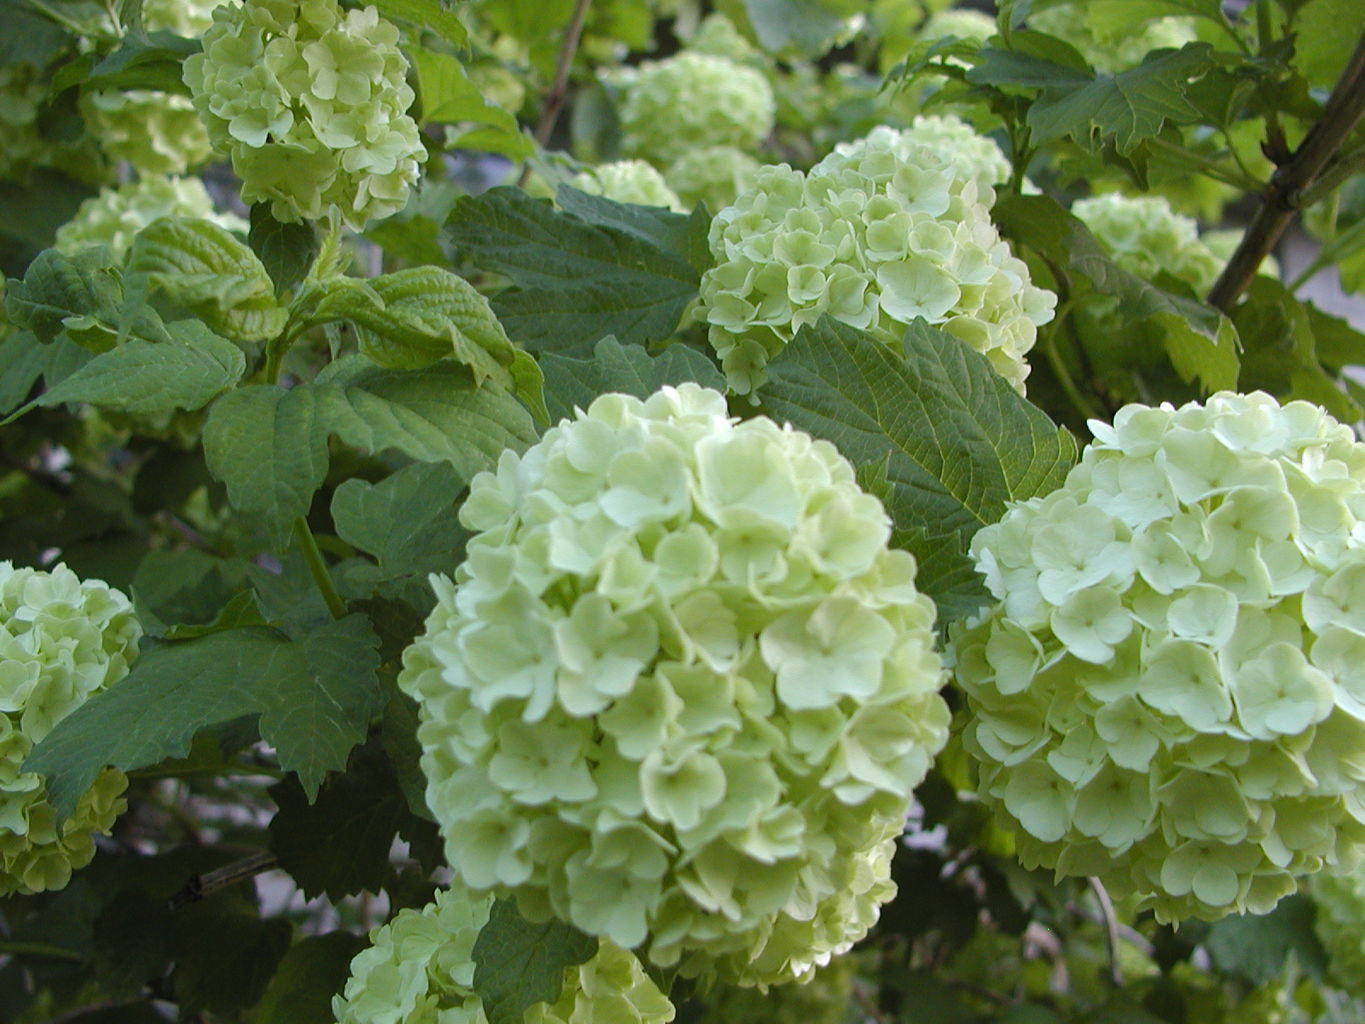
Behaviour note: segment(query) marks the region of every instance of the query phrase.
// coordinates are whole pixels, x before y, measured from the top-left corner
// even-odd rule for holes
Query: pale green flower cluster
[[[213,12],[223,0],[143,0],[142,13],[144,27],[149,31],[168,30],[185,37],[196,37],[207,31],[213,23]]]
[[[1175,213],[1166,198],[1159,196],[1128,196],[1117,193],[1105,194],[1075,201],[1070,211],[1084,223],[1119,266],[1151,281],[1161,270],[1188,284],[1200,295],[1206,293],[1221,271],[1223,263],[1200,239],[1196,222],[1191,218]]]
[[[73,870],[85,866],[95,854],[91,832],[107,832],[126,805],[120,796],[128,783],[121,772],[106,769],[80,801],[74,814],[58,826],[54,808],[46,801],[43,777],[21,769],[33,747],[82,702],[126,676],[142,631],[126,596],[99,580],[83,581],[61,564],[50,572],[15,567],[9,562],[0,562],[0,896],[60,889],[68,883]]]
[[[522,457],[505,451],[495,472],[476,476],[459,518],[475,534],[454,580],[432,577],[438,600],[421,637],[405,651],[399,685],[419,702],[427,801],[444,833],[448,861],[466,885],[516,895],[530,913],[551,915],[689,973],[713,969],[744,984],[779,983],[801,977],[863,936],[894,889],[888,870],[911,794],[947,737],[948,716],[933,629],[934,605],[914,587],[914,557],[887,547],[891,525],[878,500],[858,489],[852,468],[830,444],[764,418],[736,421],[718,392],[685,383],[641,400],[610,393],[552,429]]]
[[[1085,3],[1075,2],[1057,5],[1028,15],[1028,27],[1059,37],[1074,46],[1097,71],[1111,73],[1137,66],[1151,50],[1169,48],[1179,48],[1198,39],[1194,18],[1179,16],[1167,16],[1141,20],[1127,15],[1098,27],[1094,19],[1099,16],[1087,11]]]
[[[474,990],[473,946],[489,915],[493,899],[454,889],[438,893],[434,901],[419,910],[404,909],[368,935],[371,945],[355,956],[342,994],[333,997],[332,1012],[340,1024],[488,1024],[482,1003]],[[596,1021],[614,1024],[664,1024],[674,1018],[674,1007],[647,976],[636,957],[605,940],[586,964],[566,969],[561,997],[553,1004],[537,1003],[524,1012],[523,1024],[585,1024]]]
[[[418,175],[418,160],[425,156],[416,122],[406,112],[415,98],[405,79],[409,64],[398,47],[398,28],[380,18],[374,7],[344,11],[335,0],[247,0],[216,8],[213,26],[204,34],[203,53],[187,58],[183,75],[215,146],[230,155],[246,202],[268,201],[277,220],[319,219],[332,207],[352,229],[401,210]]]
[[[957,680],[969,698],[962,741],[978,762],[980,791],[1015,834],[1023,864],[1047,866],[1061,876],[1098,876],[1116,893],[1131,894],[1164,921],[1268,910],[1303,877],[1325,867],[1350,868],[1365,839],[1365,446],[1315,404],[1221,392],[1202,404],[1124,407],[1111,425],[1091,421],[1095,439],[1058,491],[1018,505],[974,537],[971,551],[999,605],[954,635]]]
[[[993,139],[983,135],[956,115],[916,115],[909,128],[901,130],[902,145],[921,145],[935,150],[949,159],[957,175],[967,177],[976,183],[979,195],[984,196],[992,194],[995,187],[1008,181],[1012,171],[1010,161]]]
[[[1350,874],[1319,873],[1311,879],[1308,889],[1315,903],[1314,929],[1328,954],[1329,975],[1334,982],[1356,996],[1365,996],[1365,875],[1358,871]]]
[[[215,212],[213,201],[200,179],[194,177],[178,178],[149,173],[139,180],[114,188],[104,188],[99,194],[84,201],[73,218],[57,230],[53,247],[68,255],[90,246],[109,245],[116,260],[121,260],[131,246],[137,232],[161,217],[185,217],[211,220],[228,230],[246,232],[248,224],[235,214]]]
[[[964,172],[952,153],[916,143],[904,132],[880,126],[862,141],[840,145],[806,175],[783,164],[759,169],[754,186],[714,217],[708,238],[715,265],[701,278],[699,318],[710,324],[709,335],[736,393],[750,393],[766,379],[765,366],[804,326],[827,314],[898,346],[907,325],[918,317],[953,334],[989,358],[996,370],[1021,392],[1029,369],[1024,357],[1036,340],[1038,326],[1051,320],[1057,296],[1032,284],[1026,265],[1014,255],[989,218],[995,193]]]
[[[208,161],[213,152],[206,128],[188,97],[152,90],[93,91],[82,97],[82,110],[87,125],[96,136],[103,151],[112,159],[126,161],[141,173],[183,173]]]
[[[629,83],[621,109],[622,148],[630,155],[641,157],[660,165],[668,165],[692,150],[716,146],[733,146],[746,151],[755,149],[774,127],[776,105],[771,85],[760,71],[722,57],[693,52],[682,52],[661,61],[645,61]]]
[[[687,41],[687,49],[693,52],[727,59],[740,64],[766,64],[765,56],[740,33],[731,19],[718,12],[713,12],[701,20],[692,36]]]
[[[713,146],[692,151],[679,158],[665,172],[665,180],[673,190],[689,207],[703,201],[714,212],[733,203],[738,195],[753,184],[756,173],[761,165],[757,159],[733,146]]]
[[[682,201],[666,182],[663,175],[651,165],[642,160],[623,160],[603,164],[575,175],[568,183],[573,187],[590,194],[603,196],[618,202],[640,205],[665,207],[674,211],[684,210]]]

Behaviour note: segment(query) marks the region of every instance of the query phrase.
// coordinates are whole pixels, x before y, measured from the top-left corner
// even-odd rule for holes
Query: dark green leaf
[[[374,5],[385,18],[407,21],[418,27],[432,30],[454,47],[463,48],[468,42],[467,31],[450,0],[374,0]]]
[[[19,327],[30,329],[41,342],[48,343],[64,333],[82,346],[93,351],[104,351],[119,341],[120,311],[124,297],[121,277],[107,248],[94,246],[68,257],[52,249],[44,250],[29,266],[22,281],[11,284],[5,296],[5,310],[11,321]],[[151,333],[150,340],[164,340],[164,334]]]
[[[364,938],[347,931],[333,931],[322,935],[304,938],[289,949],[279,963],[275,973],[254,1013],[255,1024],[333,1024],[335,1018],[331,1009],[331,997],[341,991],[349,974],[350,960],[368,945]]]
[[[149,89],[175,93],[187,93],[188,89],[183,81],[181,71],[184,59],[202,50],[199,40],[182,38],[167,30],[160,30],[141,36],[130,34],[125,37],[119,47],[95,65],[82,84],[84,89]]]
[[[511,337],[536,354],[549,351],[586,356],[599,339],[612,333],[624,343],[645,343],[671,337],[687,304],[696,297],[701,272],[693,262],[698,246],[691,240],[706,236],[706,217],[687,218],[661,209],[654,216],[664,230],[673,224],[681,241],[677,248],[662,248],[654,238],[642,237],[642,227],[598,226],[507,186],[458,201],[447,226],[452,243],[479,266],[507,275],[514,285],[494,298],[493,307]]]
[[[670,346],[657,355],[651,355],[640,345],[623,345],[610,335],[597,343],[590,358],[576,358],[550,352],[541,357],[541,367],[547,378],[547,404],[552,422],[572,415],[575,407],[586,409],[597,396],[610,392],[621,392],[645,399],[666,384],[675,385],[689,380],[724,392],[726,386],[724,377],[711,360],[698,351],[679,344]]]
[[[181,1012],[188,1016],[206,1010],[222,1015],[252,1006],[258,1001],[290,945],[293,925],[284,917],[264,920],[252,913],[204,915],[200,927],[190,928],[185,921],[180,922],[175,948],[176,964],[172,979]],[[197,917],[200,907],[181,908],[182,917]]]
[[[1315,909],[1310,899],[1302,895],[1293,895],[1281,901],[1271,913],[1259,916],[1248,914],[1225,917],[1211,925],[1204,942],[1215,965],[1220,969],[1258,985],[1274,983],[1281,978],[1284,964],[1288,956],[1293,952],[1300,967],[1319,981],[1323,979],[1326,966],[1326,955],[1313,927]]]
[[[283,223],[275,219],[267,203],[255,203],[250,210],[249,246],[261,261],[274,285],[275,295],[279,296],[292,289],[304,278],[318,253],[320,245],[315,229],[310,222]]]
[[[297,772],[305,792],[315,794],[326,772],[342,768],[352,747],[363,739],[371,716],[379,710],[377,639],[363,616],[353,615],[323,624],[299,639],[291,639],[272,629],[257,627],[228,630],[181,642],[151,645],[119,684],[97,695],[65,719],[33,750],[25,769],[47,776],[49,799],[62,817],[68,815],[105,765],[131,770],[187,754],[198,729],[259,713],[261,738],[275,747],[283,768]]]
[[[961,555],[930,559],[941,544],[960,553],[977,529],[1000,518],[1008,503],[1046,493],[1061,484],[1078,453],[1072,436],[1016,393],[982,356],[957,339],[918,320],[907,329],[904,356],[862,332],[827,317],[805,329],[770,363],[770,380],[761,393],[764,408],[776,421],[787,421],[834,444],[855,466],[887,460],[886,478],[894,493],[889,513],[896,528],[924,558],[916,585],[940,603],[941,626],[973,596],[958,593],[964,574]]]
[[[421,99],[421,119],[423,123],[438,122],[483,125],[482,129],[465,133],[450,140],[451,147],[500,153],[514,161],[531,155],[535,148],[531,139],[521,131],[516,119],[511,113],[486,101],[477,86],[468,76],[462,63],[454,56],[423,48],[413,51],[413,61],[418,77]]]
[[[519,914],[514,900],[500,899],[494,903],[489,919],[475,942],[472,955],[475,966],[474,989],[481,1000],[489,1024],[519,1024],[526,1009],[538,1002],[554,1002],[561,992],[566,969],[586,962],[596,953],[598,940],[554,919],[541,923],[530,923]]]

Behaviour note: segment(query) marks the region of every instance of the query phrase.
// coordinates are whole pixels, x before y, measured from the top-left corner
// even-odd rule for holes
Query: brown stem
[[[545,107],[535,133],[535,137],[542,147],[547,146],[567,93],[567,85],[572,63],[578,47],[590,0],[577,0],[560,52],[554,80],[546,98]]]
[[[1274,172],[1261,200],[1261,206],[1238,247],[1210,291],[1207,303],[1228,312],[1254,278],[1258,268],[1304,203],[1304,196],[1328,166],[1342,144],[1365,113],[1365,34],[1361,35],[1352,56],[1327,101],[1320,118],[1291,157]]]

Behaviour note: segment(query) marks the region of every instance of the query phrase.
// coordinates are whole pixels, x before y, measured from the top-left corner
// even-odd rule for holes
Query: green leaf
[[[835,0],[742,0],[744,12],[762,48],[772,54],[798,55],[813,59],[824,55],[840,36],[847,32],[849,15],[858,13],[858,6]]]
[[[49,248],[40,253],[29,266],[22,281],[10,283],[5,298],[5,312],[14,325],[31,330],[41,342],[48,343],[62,336],[93,352],[105,351],[128,337],[141,337],[155,342],[168,339],[158,314],[141,304],[131,310],[125,303],[122,276],[106,246],[86,248],[69,257]]]
[[[50,347],[40,343],[31,331],[11,331],[8,336],[0,340],[0,415],[6,414],[22,403],[46,370]]]
[[[597,396],[610,392],[622,392],[644,399],[666,384],[675,385],[689,380],[723,392],[726,387],[725,378],[710,359],[697,350],[678,344],[671,345],[657,355],[651,355],[640,345],[623,345],[611,335],[597,342],[591,358],[577,358],[551,353],[541,356],[541,367],[547,377],[547,402],[551,421],[573,416],[574,407],[586,409]]]
[[[512,187],[500,187],[476,196],[459,200],[446,227],[453,244],[480,267],[507,275],[514,285],[493,299],[493,308],[511,337],[536,354],[549,351],[586,356],[600,338],[612,333],[624,343],[645,343],[671,337],[684,310],[697,295],[701,272],[693,262],[696,243],[667,248],[636,230],[594,225]],[[689,218],[660,209],[654,216],[663,231],[674,224],[688,240],[706,237],[707,218],[699,213]]]
[[[1360,33],[1361,13],[1357,0],[1308,0],[1298,11],[1294,26],[1296,30],[1294,64],[1313,87],[1331,89],[1344,71]]]
[[[44,67],[69,41],[68,32],[59,25],[21,4],[5,4],[5,33],[0,36],[0,66],[27,62],[36,67]]]
[[[534,143],[522,132],[514,115],[487,101],[465,71],[462,63],[452,55],[419,48],[412,52],[412,60],[417,73],[421,99],[421,122],[468,123],[486,126],[484,130],[467,132],[450,140],[450,147],[495,152],[517,161],[534,153]]]
[[[1326,954],[1313,927],[1315,908],[1309,897],[1297,894],[1285,898],[1268,914],[1259,916],[1248,914],[1224,917],[1211,925],[1204,943],[1216,967],[1258,985],[1270,984],[1279,980],[1287,957],[1292,952],[1303,969],[1318,981],[1323,980],[1326,967]]]
[[[314,226],[309,222],[283,223],[275,219],[267,203],[256,203],[250,209],[248,242],[274,284],[274,292],[277,297],[291,290],[303,280],[319,251],[320,243]]]
[[[479,471],[493,468],[504,449],[524,450],[537,437],[529,414],[508,394],[475,387],[469,369],[447,361],[416,371],[384,370],[358,355],[334,361],[315,381],[319,413],[327,428],[347,443],[375,454],[394,448],[417,461],[448,461],[466,482]]]
[[[172,976],[176,995],[182,1014],[198,1016],[205,1009],[224,1016],[251,1006],[258,1001],[290,945],[293,927],[286,918],[262,919],[254,913],[204,914],[199,907],[190,907],[187,917],[203,917],[199,927],[190,928],[181,923],[174,948],[176,966]]]
[[[64,820],[106,764],[128,771],[187,754],[198,730],[249,715],[259,715],[260,737],[275,748],[282,767],[297,773],[304,792],[315,796],[326,772],[344,768],[349,750],[364,739],[370,718],[380,709],[377,638],[362,614],[324,623],[296,640],[264,626],[225,630],[186,641],[148,645],[125,679],[91,699],[65,719],[34,749],[24,768],[47,777],[49,799]]]
[[[464,48],[468,42],[468,32],[450,0],[373,0],[373,4],[385,18],[407,21],[418,27],[432,30],[456,48]]]
[[[490,916],[475,942],[472,953],[475,969],[473,986],[482,1003],[489,1024],[519,1024],[525,1011],[536,1002],[553,1003],[561,993],[566,969],[585,963],[595,955],[598,943],[596,939],[554,919],[541,923],[530,923],[519,914],[514,900],[500,899],[494,903]]]
[[[770,381],[760,394],[765,413],[830,441],[856,466],[886,461],[886,477],[894,495],[888,514],[913,552],[924,558],[916,585],[939,604],[942,625],[982,593],[978,580],[970,593],[963,590],[966,541],[981,527],[998,520],[1009,503],[1049,492],[1059,486],[1078,455],[1074,438],[1014,391],[985,358],[954,337],[917,320],[906,330],[904,356],[856,329],[826,317],[806,328],[770,363]],[[956,545],[953,555],[929,557],[942,545]]]
[[[246,370],[245,358],[237,346],[215,334],[199,321],[187,320],[167,325],[172,340],[155,343],[135,338],[99,354],[36,399],[31,405],[46,406],[79,402],[135,414],[169,412],[176,409],[192,410],[200,408],[238,381]]]
[[[980,62],[966,74],[969,81],[987,85],[1041,88],[1041,93],[1028,109],[1027,120],[1034,145],[1067,136],[1092,149],[1099,140],[1112,138],[1120,155],[1130,156],[1142,141],[1156,136],[1167,123],[1180,124],[1196,122],[1200,113],[1185,96],[1191,81],[1215,66],[1209,44],[1192,43],[1177,51],[1149,55],[1140,66],[1115,74],[1089,73],[1035,56],[987,47],[979,51]]]
[[[680,215],[661,207],[623,203],[581,191],[562,183],[556,191],[556,201],[565,212],[593,226],[618,230],[647,244],[682,255],[700,275],[711,266],[712,259],[707,239],[709,217],[697,214]]]
[[[142,35],[130,34],[124,38],[119,47],[95,65],[81,84],[85,90],[112,89],[120,90],[145,89],[184,94],[189,91],[182,78],[183,60],[203,49],[199,40],[183,38],[167,30],[160,30]]]
[[[320,397],[315,389],[304,385],[287,390],[273,385],[249,385],[223,396],[211,409],[203,430],[204,451],[210,473],[227,486],[229,499],[236,509],[261,515],[278,536],[285,536],[296,518],[307,513],[314,493],[325,477],[329,460]]]
[[[227,229],[209,220],[185,218],[161,218],[138,232],[131,247],[125,272],[131,287],[136,280],[144,281],[149,289],[161,292],[203,320],[217,332],[238,341],[263,341],[277,336],[284,327],[288,312],[276,299],[274,282],[258,256]]]
[[[366,890],[377,895],[394,874],[389,855],[395,838],[411,817],[407,801],[383,749],[376,743],[357,748],[345,773],[331,776],[311,804],[298,782],[290,777],[268,789],[279,810],[269,824],[270,845],[282,868],[290,874],[309,900],[323,893],[334,902]]]
[[[254,1012],[253,1019],[257,1024],[333,1024],[335,1019],[331,1009],[331,997],[341,991],[349,975],[350,962],[367,944],[365,939],[350,932],[339,930],[302,939],[285,953]]]

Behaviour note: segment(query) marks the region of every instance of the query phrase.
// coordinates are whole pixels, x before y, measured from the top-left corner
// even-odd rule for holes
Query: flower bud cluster
[[[1189,285],[1201,296],[1206,293],[1222,270],[1223,263],[1200,238],[1196,222],[1191,218],[1175,213],[1166,198],[1159,196],[1127,196],[1117,193],[1105,194],[1075,201],[1071,212],[1082,221],[1120,267],[1148,280],[1154,279],[1159,271],[1164,271]]]
[[[622,146],[629,155],[641,157],[663,167],[691,151],[714,146],[733,146],[746,151],[755,149],[774,127],[776,104],[771,85],[760,71],[722,57],[685,51],[664,60],[644,62],[629,82],[621,110]]]
[[[1282,407],[1269,395],[1222,392],[1202,404],[1124,407],[1111,425],[1091,421],[1095,439],[1060,489],[1015,507],[974,537],[971,552],[999,604],[977,621],[954,632],[956,678],[969,700],[962,741],[978,762],[980,791],[1015,834],[1024,865],[1047,866],[1061,876],[1098,876],[1116,893],[1133,894],[1162,921],[1269,910],[1303,875],[1356,862],[1365,837],[1365,468],[1365,447],[1318,406],[1298,400]]]
[[[99,580],[81,580],[62,564],[50,572],[15,567],[9,562],[0,562],[0,896],[64,888],[73,870],[86,865],[95,854],[91,832],[107,832],[125,805],[121,795],[127,784],[122,772],[106,769],[79,802],[74,814],[58,825],[41,776],[21,769],[30,752],[58,723],[91,696],[122,679],[136,655],[141,628],[125,595]]]
[[[473,988],[475,968],[472,948],[491,911],[492,900],[454,889],[438,893],[434,901],[419,910],[406,908],[369,934],[370,945],[353,958],[343,993],[333,997],[332,1010],[338,1024],[488,1024],[483,1005]],[[674,1018],[674,1008],[645,973],[634,955],[604,940],[588,963],[566,969],[562,994],[554,1004],[536,1003],[524,1012],[523,1024],[576,1024],[583,1021],[609,1021],[616,1024],[664,1024]]]
[[[915,559],[887,547],[891,524],[877,499],[859,490],[851,467],[829,443],[763,418],[735,421],[719,393],[686,383],[641,400],[610,393],[552,429],[522,456],[504,452],[496,471],[474,478],[460,521],[475,532],[454,581],[433,576],[438,601],[422,636],[405,651],[399,685],[419,702],[427,801],[444,834],[448,861],[467,886],[516,895],[529,913],[554,916],[689,973],[712,969],[746,984],[792,981],[863,936],[894,891],[888,867],[915,786],[946,739],[948,718],[930,600],[915,589]]]
[[[1129,17],[1110,29],[1097,29],[1083,3],[1071,1],[1028,14],[1028,27],[1060,38],[1074,46],[1097,71],[1111,73],[1138,66],[1151,50],[1168,48],[1177,49],[1198,39],[1194,19],[1182,16],[1167,16],[1141,20]]]
[[[246,202],[270,201],[274,216],[283,222],[320,218],[330,206],[338,209],[343,220],[354,229],[403,209],[424,153],[417,125],[407,113],[415,95],[404,79],[409,65],[397,45],[399,31],[372,7],[343,11],[335,0],[247,0],[218,7],[203,41],[203,52],[186,60],[184,77],[215,146],[230,155]]]
[[[568,183],[573,187],[590,194],[604,196],[617,202],[640,205],[665,207],[674,211],[682,211],[684,207],[679,197],[669,186],[660,172],[643,160],[623,160],[600,165],[574,176]]]
[[[710,324],[709,335],[736,393],[750,392],[765,380],[764,367],[803,327],[825,313],[898,346],[907,324],[919,317],[955,335],[989,358],[996,369],[1020,391],[1029,369],[1024,357],[1035,341],[1038,326],[1051,320],[1057,296],[1032,284],[1026,265],[1014,255],[989,218],[994,192],[961,169],[967,161],[912,140],[906,133],[881,126],[860,142],[840,145],[806,175],[784,164],[761,168],[752,187],[713,219],[708,240],[716,264],[702,277],[699,316]]]
[[[88,246],[109,245],[116,260],[121,260],[127,253],[137,232],[161,217],[182,217],[212,220],[228,230],[246,233],[248,224],[235,214],[215,212],[213,201],[200,179],[195,177],[180,178],[149,174],[136,181],[114,188],[106,188],[83,202],[72,219],[57,230],[53,247],[68,255]]]

